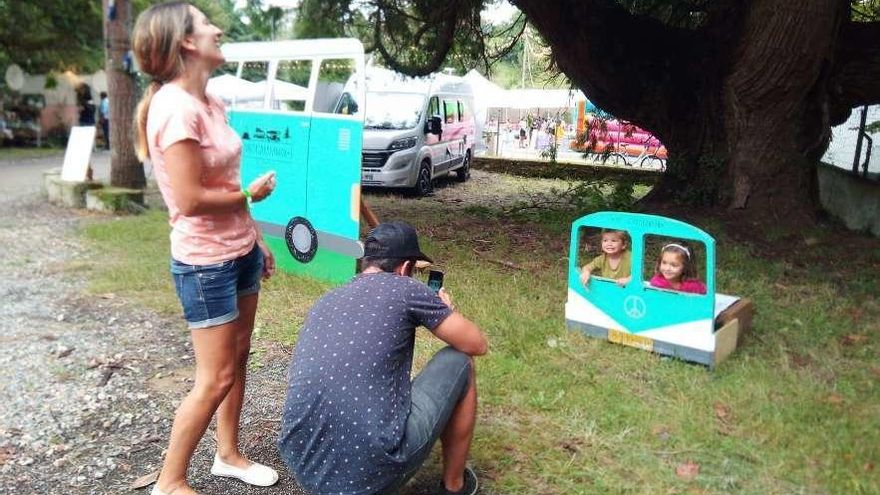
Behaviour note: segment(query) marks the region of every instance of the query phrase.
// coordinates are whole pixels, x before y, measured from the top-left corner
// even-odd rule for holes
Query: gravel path
[[[133,490],[132,482],[159,469],[176,405],[191,386],[193,367],[192,349],[182,319],[164,317],[113,294],[90,294],[86,289],[86,271],[101,260],[100,251],[83,243],[75,230],[93,214],[49,205],[38,192],[43,170],[59,165],[60,156],[14,162],[0,161],[0,275],[0,346],[0,494],[148,494],[149,488]],[[241,435],[242,450],[248,457],[279,469],[283,479],[271,488],[257,488],[208,474],[214,451],[213,424],[195,453],[188,481],[203,494],[265,493],[270,494],[300,494],[304,493],[284,472],[275,444],[285,389],[285,375],[291,349],[274,343],[258,342],[261,366],[249,372]],[[436,454],[401,493],[407,495],[433,493],[440,475]],[[98,172],[105,172],[108,156],[96,156]]]
[[[14,192],[5,187],[0,200],[0,240],[4,255],[0,261],[0,341],[3,351],[0,355],[0,488],[0,494],[92,494],[147,493],[148,489],[132,492],[132,481],[157,469],[166,444],[175,405],[191,385],[193,355],[181,320],[164,318],[112,294],[94,295],[86,293],[83,269],[100,261],[100,253],[83,245],[74,230],[89,214],[57,208],[44,202],[33,186]],[[290,351],[273,344],[262,344],[262,367],[250,373],[242,429],[242,450],[254,459],[282,469],[275,447],[276,430],[284,392],[284,374]],[[273,488],[253,489],[237,482],[208,475],[214,448],[210,429],[198,451],[190,470],[190,482],[203,493],[303,493],[287,478]],[[7,169],[0,163],[0,182]]]

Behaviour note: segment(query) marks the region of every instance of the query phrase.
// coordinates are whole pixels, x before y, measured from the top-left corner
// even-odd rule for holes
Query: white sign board
[[[63,164],[61,177],[62,181],[82,182],[86,181],[92,152],[93,151],[96,132],[96,126],[76,126],[71,129]]]

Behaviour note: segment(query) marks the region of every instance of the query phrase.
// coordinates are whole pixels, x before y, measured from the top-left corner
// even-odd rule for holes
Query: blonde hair
[[[137,132],[136,152],[141,162],[149,158],[149,149],[146,133],[147,117],[152,98],[163,84],[178,77],[184,71],[184,65],[181,47],[184,37],[193,32],[193,19],[189,3],[180,0],[151,6],[139,15],[133,30],[132,39],[133,52],[141,71],[151,76],[152,80],[137,106],[135,124]]]
[[[602,236],[607,235],[617,235],[622,241],[624,245],[624,250],[630,249],[631,244],[631,240],[629,234],[626,230],[612,229],[603,229],[601,233]]]

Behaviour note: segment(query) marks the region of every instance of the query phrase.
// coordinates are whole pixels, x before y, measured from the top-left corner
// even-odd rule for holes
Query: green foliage
[[[300,39],[346,37],[346,25],[351,23],[355,19],[351,16],[356,15],[351,9],[351,0],[302,0],[298,8],[293,31],[295,38]]]
[[[103,67],[102,24],[101,3],[90,0],[45,0],[38,2],[16,1],[0,1],[0,68],[16,62],[25,72],[35,74],[51,71],[73,70],[80,72],[91,72]]]
[[[851,0],[851,15],[853,20],[866,22],[877,21],[880,17],[880,0]]]

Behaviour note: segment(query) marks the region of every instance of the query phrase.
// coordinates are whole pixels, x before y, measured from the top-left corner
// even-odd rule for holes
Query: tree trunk
[[[612,0],[562,0],[555,2],[520,0],[515,2],[550,44],[560,69],[602,109],[654,132],[667,146],[670,157],[667,171],[649,198],[736,209],[753,218],[777,218],[780,222],[797,225],[811,220],[819,207],[814,168],[828,144],[831,123],[840,119],[830,107],[835,88],[840,92],[841,81],[834,82],[837,54],[852,51],[839,49],[840,32],[850,13],[847,0],[756,0],[749,2],[718,0],[712,2],[703,26],[693,29],[667,27],[655,18],[634,15]],[[877,98],[876,83],[870,96],[860,93],[860,99]],[[845,73],[854,76],[859,72],[849,67]],[[850,37],[865,38],[858,32]]]
[[[828,110],[828,84],[840,25],[849,11],[848,3],[837,0],[806,0],[795,3],[784,0],[758,0],[748,12],[736,62],[724,85],[725,120],[730,148],[728,174],[719,196],[732,208],[747,209],[789,220],[818,212],[815,166],[830,141],[830,124]]]
[[[134,76],[126,67],[126,57],[130,49],[130,39],[132,23],[132,10],[130,0],[115,0],[115,18],[111,20],[108,14],[108,0],[102,0],[104,21],[105,57],[105,71],[107,75],[110,117],[111,169],[110,185],[131,188],[144,188],[146,183],[143,165],[138,161],[134,148],[133,118],[137,98]]]

